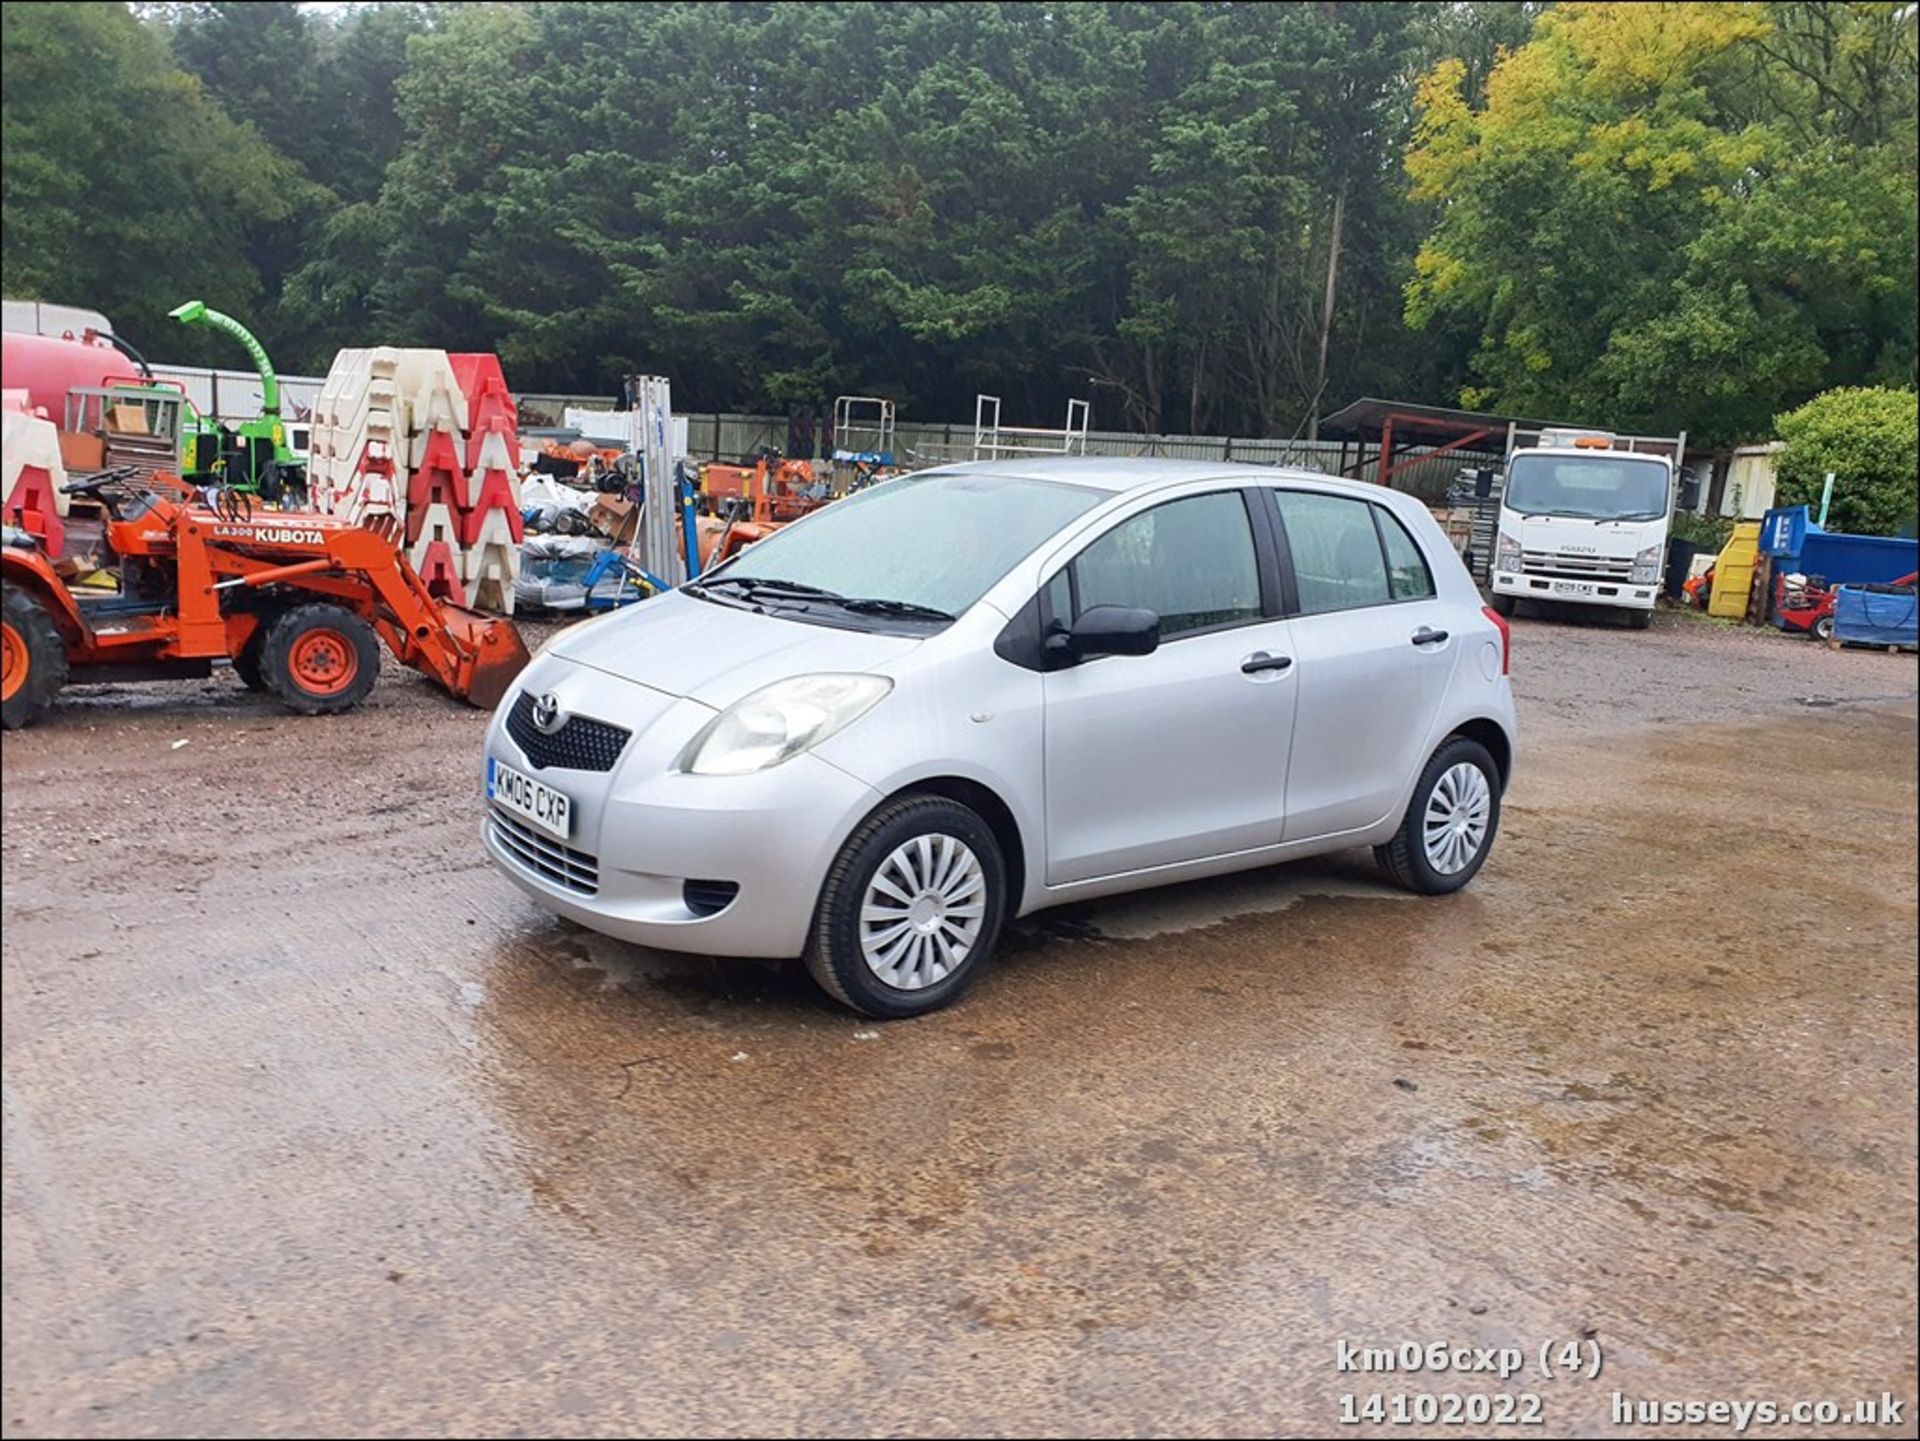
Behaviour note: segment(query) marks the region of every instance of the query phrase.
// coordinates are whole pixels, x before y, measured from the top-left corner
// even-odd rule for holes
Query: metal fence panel
[[[1340,474],[1343,455],[1350,475],[1372,482],[1380,470],[1377,454],[1356,465],[1356,447],[1335,442],[1272,437],[1254,438],[1091,431],[1085,441],[1086,455],[1242,463],[1296,468],[1326,474]],[[786,417],[732,413],[702,413],[686,415],[690,453],[696,458],[736,461],[763,445],[783,448],[788,434]],[[1501,466],[1501,455],[1453,450],[1434,457],[1420,447],[1396,453],[1393,487],[1437,504],[1449,483],[1463,466]],[[900,421],[895,432],[895,453],[902,465],[921,466],[972,459],[973,425],[968,422],[943,423]],[[530,400],[549,403],[563,397],[522,397],[523,414]],[[605,399],[587,402],[605,408]]]

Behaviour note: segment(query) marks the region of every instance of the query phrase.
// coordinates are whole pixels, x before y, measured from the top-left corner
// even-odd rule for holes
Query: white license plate
[[[522,818],[535,827],[561,840],[570,839],[571,801],[565,794],[489,757],[487,763],[486,792],[491,802]]]
[[[1591,583],[1572,581],[1555,581],[1552,586],[1553,593],[1574,596],[1593,596],[1596,592],[1596,586]]]

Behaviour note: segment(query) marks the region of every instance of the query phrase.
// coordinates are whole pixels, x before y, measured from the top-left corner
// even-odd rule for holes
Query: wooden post
[[[1751,624],[1765,625],[1771,608],[1772,590],[1772,556],[1762,554],[1757,557],[1745,620]]]

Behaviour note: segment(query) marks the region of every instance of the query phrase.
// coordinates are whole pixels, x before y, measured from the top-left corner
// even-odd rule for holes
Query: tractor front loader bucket
[[[460,657],[458,675],[446,686],[456,697],[484,710],[496,707],[531,657],[513,621],[440,601],[438,607],[442,622]]]

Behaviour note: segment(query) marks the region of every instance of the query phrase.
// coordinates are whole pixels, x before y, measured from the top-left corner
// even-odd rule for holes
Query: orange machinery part
[[[110,629],[93,629],[43,554],[11,547],[2,552],[9,580],[30,586],[45,596],[74,666],[132,660],[237,656],[260,624],[258,615],[246,609],[222,611],[223,590],[280,585],[345,605],[370,623],[399,661],[429,676],[456,697],[485,708],[497,704],[530,657],[512,621],[437,600],[388,535],[323,514],[268,511],[245,517],[227,517],[178,496],[184,485],[174,476],[155,476],[143,513],[107,522],[106,543],[117,556],[173,565],[175,592],[171,613],[117,617]]]

